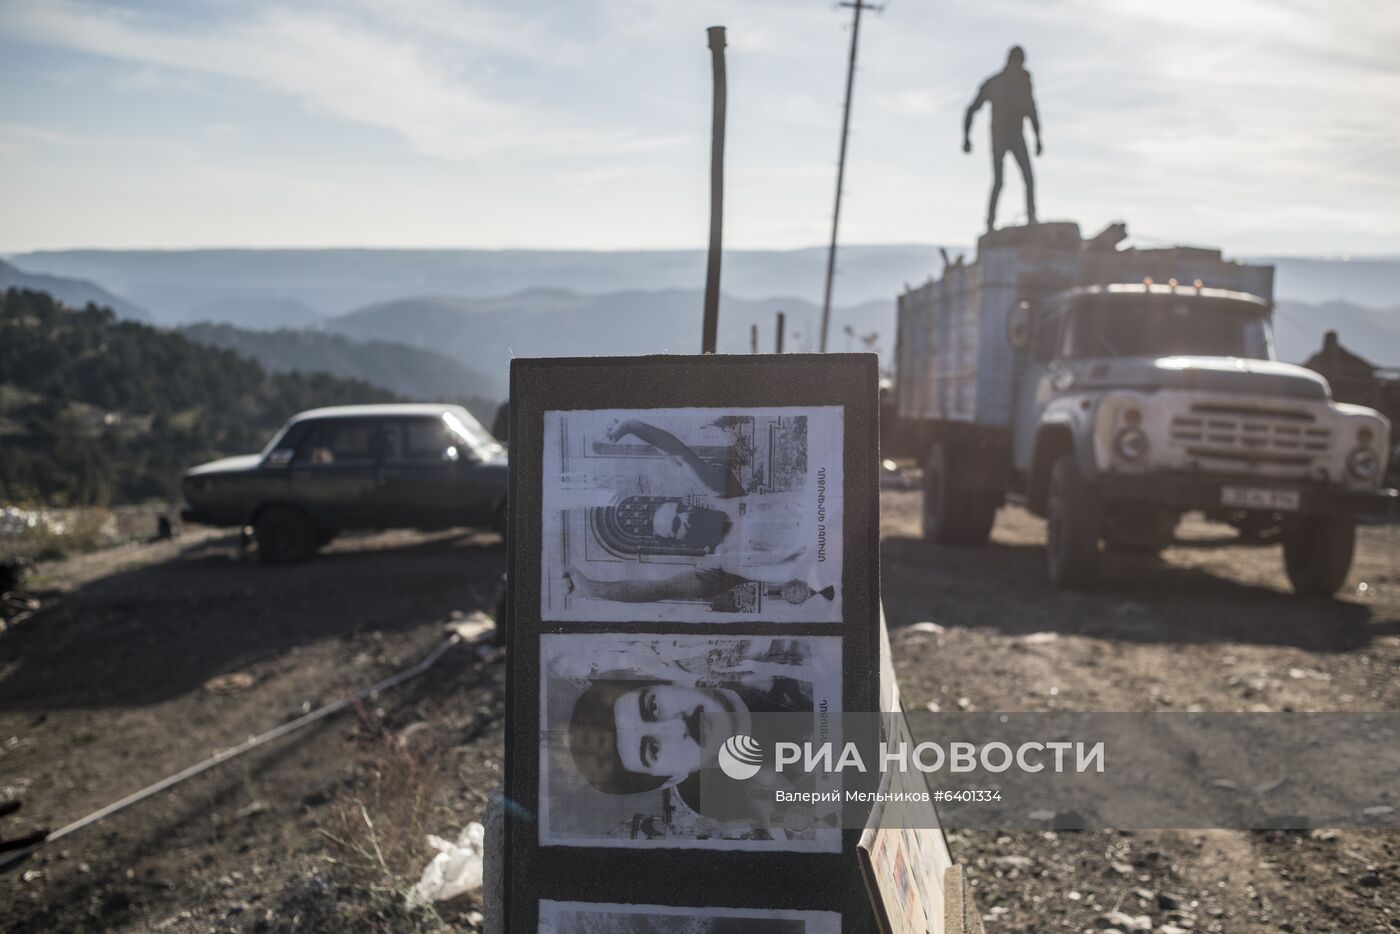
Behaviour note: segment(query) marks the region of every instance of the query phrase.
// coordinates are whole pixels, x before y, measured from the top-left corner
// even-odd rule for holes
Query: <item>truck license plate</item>
[[[1221,491],[1221,505],[1242,508],[1287,511],[1296,511],[1300,506],[1300,493],[1296,490],[1231,486],[1224,486]]]

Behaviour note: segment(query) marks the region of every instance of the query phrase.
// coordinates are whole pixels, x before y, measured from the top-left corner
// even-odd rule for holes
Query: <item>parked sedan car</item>
[[[443,404],[394,404],[333,407],[302,412],[290,419],[260,454],[225,458],[188,469],[183,480],[185,520],[218,526],[254,529],[261,561],[281,563],[307,559],[342,530],[401,528],[439,529],[461,526],[490,526],[504,534],[507,474],[505,449],[463,407]]]

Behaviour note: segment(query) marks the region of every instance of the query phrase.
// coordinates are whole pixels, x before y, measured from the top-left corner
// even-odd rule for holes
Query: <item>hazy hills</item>
[[[31,252],[12,257],[22,269],[62,276],[89,278],[149,310],[158,324],[177,325],[209,320],[254,327],[299,326],[312,317],[337,315],[362,306],[411,296],[444,295],[481,298],[537,289],[560,289],[593,294],[699,288],[704,282],[704,250],[594,252],[590,251],[329,249],[325,250],[83,250]],[[787,251],[729,251],[724,255],[723,286],[726,293],[750,299],[793,295],[819,303],[826,259],[824,248]],[[841,251],[835,300],[847,304],[892,299],[904,282],[921,281],[942,266],[935,246],[849,246]],[[277,302],[286,302],[286,319],[268,321]]]
[[[89,280],[148,312],[156,323],[177,325],[206,320],[259,328],[294,327],[370,305],[416,296],[439,295],[478,299],[546,288],[588,294],[701,289],[706,259],[703,250],[642,251],[422,250],[332,249],[328,250],[85,250],[30,252],[12,257],[13,264],[26,272]],[[1400,295],[1400,258],[1328,259],[1282,257],[1257,259],[1277,265],[1277,299],[1315,303],[1343,301],[1362,306],[1390,307]],[[930,245],[844,246],[840,252],[834,300],[839,304],[857,305],[873,301],[892,302],[905,283],[919,283],[942,269],[937,247]],[[814,304],[820,302],[826,257],[824,248],[792,250],[731,250],[723,258],[724,293],[748,301],[788,295]]]
[[[150,321],[150,316],[144,309],[109,292],[92,282],[39,273],[26,272],[0,260],[0,292],[13,288],[44,292],[70,306],[81,308],[90,303],[112,309],[123,318],[141,321]]]
[[[590,296],[561,290],[531,290],[503,298],[487,299],[434,297],[405,299],[372,305],[322,323],[326,330],[360,340],[393,340],[439,351],[490,377],[495,384],[504,388],[511,356],[530,356],[668,353],[698,353],[700,345],[703,293],[699,290],[629,291]],[[720,306],[719,352],[749,353],[751,324],[758,324],[760,350],[773,350],[776,312],[783,311],[786,317],[786,351],[815,350],[821,312],[815,304],[794,298],[751,300],[725,295]],[[835,350],[866,349],[859,339],[849,339],[844,330],[848,324],[858,336],[878,332],[873,349],[892,350],[894,307],[893,299],[834,309],[829,347]]]
[[[244,330],[227,325],[203,323],[181,328],[179,333],[201,344],[227,349],[255,361],[270,372],[320,372],[347,379],[357,379],[388,390],[403,398],[428,401],[455,401],[466,405],[485,425],[491,425],[496,406],[506,393],[481,374],[469,369],[444,354],[399,343],[374,340],[358,342],[341,335],[318,331],[282,329],[271,331]]]
[[[439,351],[490,377],[495,385],[504,386],[510,356],[670,353],[692,353],[698,351],[703,293],[695,289],[586,295],[558,290],[536,290],[496,299],[426,297],[376,304],[322,323],[326,330],[360,340],[393,340]],[[1288,301],[1279,303],[1274,323],[1279,358],[1299,363],[1319,348],[1326,330],[1337,330],[1346,345],[1382,365],[1400,361],[1400,309],[1377,310],[1341,302],[1320,305]],[[784,310],[787,320],[787,351],[815,350],[820,317],[818,306],[798,299],[748,300],[725,296],[721,304],[719,344],[720,352],[748,353],[751,323],[760,325],[760,351],[772,350],[775,312]],[[874,332],[873,348],[887,357],[893,348],[895,310],[893,301],[877,301],[834,309],[829,346],[832,350],[867,350],[860,337]],[[854,339],[844,332],[850,325]]]
[[[395,401],[394,394],[357,379],[343,379],[320,373],[273,373],[232,352],[199,344],[171,331],[116,318],[109,309],[69,307],[40,292],[14,289],[0,292],[0,462],[0,502],[37,502],[63,506],[178,498],[178,480],[185,467],[220,456],[258,451],[287,417],[306,409],[325,405]]]
[[[437,354],[411,362],[385,345],[366,352],[349,343],[312,345],[287,333],[271,339],[206,329],[202,339],[241,350],[273,369],[321,367],[332,373],[359,373],[400,393],[440,395],[440,386],[469,386],[468,394],[502,398],[511,355],[696,352],[699,342],[704,251],[338,250],[57,251],[22,254],[6,274],[33,280],[56,275],[51,292],[76,305],[92,299],[173,327],[211,320],[247,329],[311,329],[353,340],[405,344]],[[1344,343],[1380,364],[1400,365],[1400,259],[1274,258],[1279,308],[1275,327],[1280,357],[1302,361],[1320,345],[1324,331],[1337,329]],[[724,255],[720,350],[747,353],[751,324],[760,327],[760,350],[772,349],[775,311],[788,315],[787,350],[815,349],[825,250],[731,251]],[[899,245],[842,248],[829,347],[836,350],[864,348],[844,333],[879,334],[872,347],[887,354],[892,348],[895,297],[905,285],[923,281],[942,266],[936,247]],[[481,377],[478,383],[458,371],[463,367]]]

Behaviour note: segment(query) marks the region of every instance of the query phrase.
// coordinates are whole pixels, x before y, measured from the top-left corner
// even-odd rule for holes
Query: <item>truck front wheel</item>
[[[956,484],[954,463],[955,449],[944,444],[935,444],[930,449],[924,468],[923,533],[926,540],[949,545],[981,545],[987,543],[1001,498],[998,492],[963,488]]]
[[[1100,507],[1096,493],[1081,475],[1073,453],[1063,453],[1052,465],[1049,481],[1047,511],[1047,569],[1051,585],[1057,589],[1069,589],[1091,586],[1097,575],[1100,522]]]
[[[1287,522],[1282,533],[1285,570],[1296,594],[1314,596],[1330,596],[1340,589],[1350,569],[1355,549],[1355,524],[1349,520],[1333,517],[1306,517]]]

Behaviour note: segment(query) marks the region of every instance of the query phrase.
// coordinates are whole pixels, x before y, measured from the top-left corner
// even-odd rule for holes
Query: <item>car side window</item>
[[[366,420],[337,419],[320,422],[313,425],[298,449],[296,463],[315,465],[326,465],[369,462],[375,460],[376,433],[383,424]]]
[[[458,440],[447,428],[441,418],[415,418],[402,422],[404,439],[403,456],[404,461],[439,462],[444,460],[447,449],[457,444]]]

